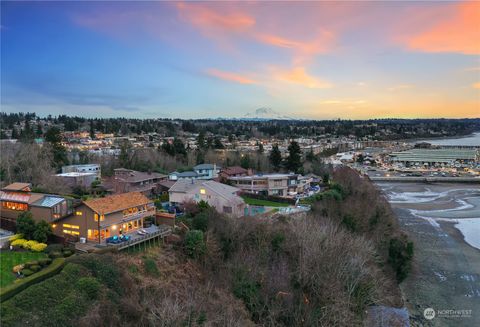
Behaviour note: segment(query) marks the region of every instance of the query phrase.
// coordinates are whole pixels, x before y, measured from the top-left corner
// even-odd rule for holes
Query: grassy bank
[[[16,278],[12,272],[12,268],[17,265],[47,257],[46,253],[39,253],[27,251],[0,251],[0,288],[4,287],[14,282]]]
[[[287,207],[290,205],[287,203],[283,203],[266,200],[250,198],[250,197],[244,195],[240,196],[243,198],[246,204],[250,205],[261,206],[280,207]]]

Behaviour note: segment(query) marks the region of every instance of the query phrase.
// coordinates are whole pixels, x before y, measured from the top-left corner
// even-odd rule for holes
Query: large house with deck
[[[130,192],[105,197],[86,200],[79,206],[75,210],[74,214],[61,220],[56,224],[52,225],[55,234],[64,236],[71,235],[81,238],[85,238],[89,242],[96,242],[101,243],[107,238],[113,236],[132,232],[142,228],[146,218],[155,216],[156,211],[153,201],[148,198],[140,192]]]

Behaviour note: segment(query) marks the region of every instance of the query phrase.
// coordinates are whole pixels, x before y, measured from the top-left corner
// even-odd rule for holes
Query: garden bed
[[[39,252],[21,251],[11,251],[5,250],[0,252],[0,289],[14,282],[16,278],[15,274],[12,272],[12,268],[17,265],[27,263],[25,262],[33,261],[44,258],[48,257],[46,253]]]

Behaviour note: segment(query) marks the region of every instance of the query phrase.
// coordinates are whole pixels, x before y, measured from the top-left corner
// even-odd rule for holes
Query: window
[[[232,213],[232,207],[228,206],[224,206],[223,208],[223,212],[226,213]]]
[[[64,229],[63,232],[63,233],[71,235],[79,235],[81,234],[77,231],[73,231]]]
[[[76,211],[75,215],[76,214],[78,216],[82,216],[83,214],[83,212],[81,211]]]
[[[2,202],[2,207],[5,209],[7,209],[19,211],[24,211],[28,210],[28,205],[23,203],[9,202]]]
[[[96,212],[94,215],[94,220],[97,221],[99,220],[99,216]],[[100,221],[104,221],[105,220],[105,216],[103,215],[100,216]]]
[[[206,190],[202,188],[201,190],[200,188],[200,194],[206,194]]]
[[[79,226],[78,225],[64,224],[63,223],[63,227],[66,228],[79,229]]]

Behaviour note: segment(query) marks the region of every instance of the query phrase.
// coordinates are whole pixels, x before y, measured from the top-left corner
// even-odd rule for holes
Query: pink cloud
[[[424,29],[419,33],[412,33],[412,35],[406,38],[405,43],[409,49],[426,52],[448,52],[468,54],[469,55],[480,54],[480,2],[470,1],[472,2],[465,2],[452,5],[448,5],[448,14],[444,12],[440,20],[429,27]]]
[[[206,74],[215,77],[219,79],[237,83],[244,84],[253,84],[257,83],[256,81],[244,75],[236,73],[218,70],[218,69],[211,68],[206,71]]]
[[[299,66],[289,70],[283,70],[278,68],[274,69],[273,75],[275,79],[281,81],[289,83],[296,84],[309,88],[331,88],[332,84],[328,82],[315,77],[311,75],[307,72],[305,67]]]

